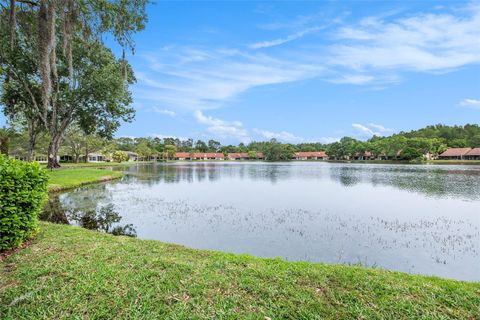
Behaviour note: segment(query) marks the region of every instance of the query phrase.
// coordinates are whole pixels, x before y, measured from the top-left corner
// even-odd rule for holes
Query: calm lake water
[[[480,280],[480,166],[456,166],[369,164],[341,164],[318,162],[265,163],[259,162],[211,163],[205,162],[137,165],[125,169],[130,175],[119,181],[86,187],[62,194],[50,200],[56,210],[46,213],[58,221],[76,223],[71,218],[71,212],[94,210],[111,204],[122,217],[121,225],[132,224],[139,238],[160,240],[202,249],[209,249],[267,257],[281,257],[285,259],[332,263],[357,264],[407,272],[467,280]]]

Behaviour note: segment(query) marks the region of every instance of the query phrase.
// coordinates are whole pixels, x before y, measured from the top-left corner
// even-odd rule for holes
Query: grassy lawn
[[[40,223],[41,231],[30,246],[0,261],[0,319],[7,319],[126,319],[241,319],[361,319],[480,319],[480,283],[471,283],[358,267],[292,262],[192,249],[160,242],[113,236],[70,226]]]
[[[122,177],[124,173],[116,171],[105,170],[96,168],[74,168],[70,169],[57,169],[52,171],[48,171],[50,176],[48,188],[50,192],[54,192],[67,189],[75,188],[83,185],[97,182],[106,181]]]
[[[137,162],[124,162],[120,163],[116,162],[91,162],[83,163],[85,162],[73,163],[60,163],[61,167],[60,169],[75,168],[87,168],[92,167],[97,168],[101,167],[101,168],[117,166],[129,166],[137,164],[153,163],[151,162],[135,161]],[[46,167],[46,164],[42,164],[43,167]]]
[[[431,160],[433,161],[428,161],[428,163],[435,164],[473,164],[477,165],[480,164],[480,160]]]

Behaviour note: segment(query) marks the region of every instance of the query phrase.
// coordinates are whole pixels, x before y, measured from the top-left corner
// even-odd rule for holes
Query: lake
[[[137,164],[124,169],[130,174],[119,181],[85,187],[50,198],[51,205],[45,215],[59,222],[77,224],[78,220],[72,219],[72,212],[85,212],[112,204],[115,210],[122,218],[118,225],[131,224],[140,239],[154,239],[201,249],[208,249],[266,257],[280,257],[286,260],[349,264],[356,264],[393,270],[465,280],[480,280],[480,166],[368,164],[354,164],[315,162],[292,162],[278,163],[256,162],[179,162],[164,164]]]

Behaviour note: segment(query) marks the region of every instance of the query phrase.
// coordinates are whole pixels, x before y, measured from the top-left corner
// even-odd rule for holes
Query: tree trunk
[[[47,168],[52,169],[61,167],[60,166],[57,156],[58,156],[58,149],[59,151],[61,137],[53,137],[53,138],[49,145],[48,150],[48,161]]]
[[[36,137],[37,136],[35,130],[30,130],[29,133],[29,139],[28,150],[27,161],[32,162],[35,158]]]
[[[28,147],[27,161],[30,162],[34,161],[36,143],[37,135],[37,126],[35,120],[29,119],[28,122],[28,132],[29,136]]]
[[[88,143],[89,142],[85,141],[85,157],[84,162],[87,163],[88,161],[88,154],[89,152],[88,147]]]

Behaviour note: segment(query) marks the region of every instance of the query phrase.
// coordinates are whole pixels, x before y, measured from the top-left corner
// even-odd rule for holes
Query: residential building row
[[[223,153],[199,152],[175,152],[174,160],[232,160],[236,161],[259,160],[265,160],[265,155],[261,152],[251,153],[229,153],[225,156]],[[438,159],[445,160],[480,160],[480,148],[450,148],[438,156]],[[310,160],[338,160],[327,155],[325,151],[318,151],[314,152],[295,152],[293,160],[305,161]],[[371,152],[367,151],[363,154],[357,154],[352,157],[343,157],[342,160],[388,160],[387,156],[382,154],[374,156]],[[88,153],[88,162],[104,162],[111,161],[111,159],[100,153]],[[141,158],[137,153],[126,151],[129,161],[141,161],[157,160],[158,157]],[[62,162],[74,162],[74,156],[64,154],[57,159]],[[34,159],[38,162],[47,162],[47,155],[37,155]],[[13,155],[13,158],[26,161],[26,157]],[[425,155],[428,160],[435,159],[430,153]],[[78,161],[85,162],[85,155],[81,155]]]
[[[448,160],[480,160],[480,148],[450,148],[446,150],[446,151],[439,155],[439,159]]]
[[[262,152],[236,153],[228,153],[226,157],[223,153],[199,153],[195,152],[191,153],[185,152],[177,152],[175,155],[175,160],[234,160],[238,161],[247,160],[265,160],[265,156]],[[294,154],[294,160],[327,160],[328,158],[327,154],[323,151],[318,152],[298,152]]]

